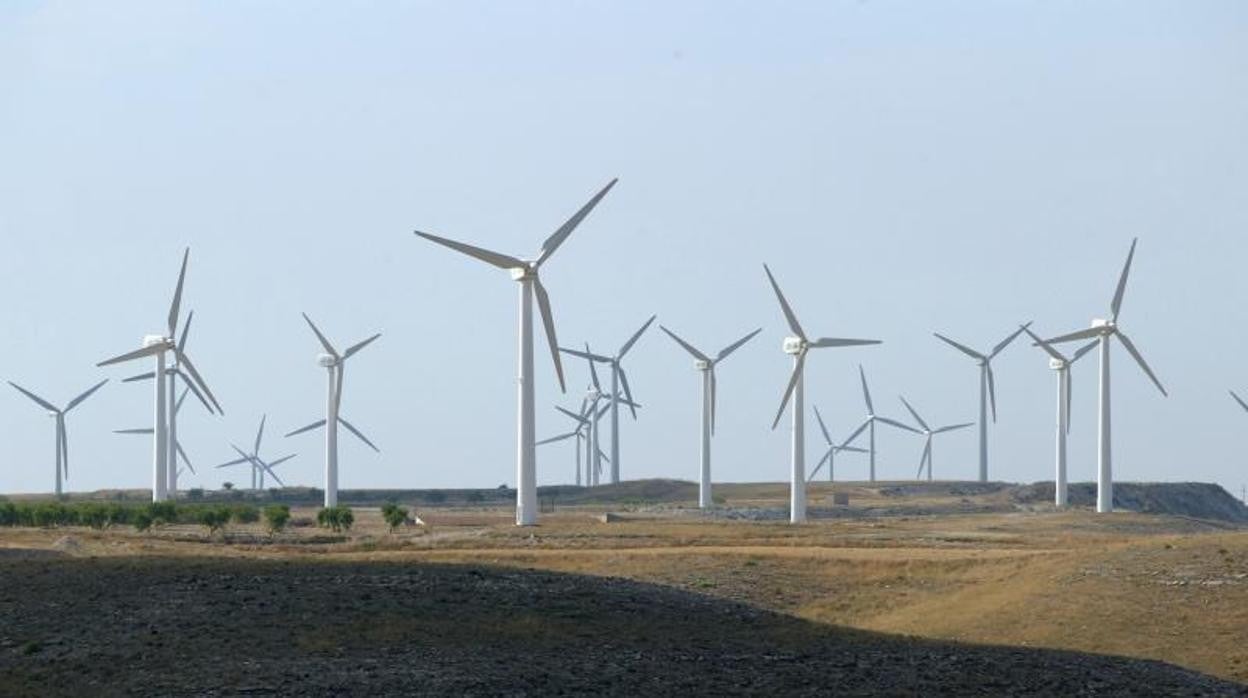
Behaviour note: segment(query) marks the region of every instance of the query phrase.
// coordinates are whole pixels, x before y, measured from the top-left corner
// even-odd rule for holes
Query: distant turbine
[[[506,270],[520,286],[517,475],[517,493],[516,524],[525,526],[537,524],[536,480],[535,398],[533,368],[532,302],[536,295],[561,390],[566,392],[554,324],[547,292],[539,279],[539,269],[616,183],[614,179],[546,240],[535,260],[528,261],[418,231],[417,235]]]
[[[861,365],[859,365],[861,382],[864,399],[867,409],[867,417],[861,425],[844,440],[844,445],[850,444],[865,430],[869,429],[869,452],[870,456],[869,481],[874,483],[876,479],[876,453],[875,424],[878,422],[915,433],[919,433],[907,425],[898,421],[875,414],[864,371]]]
[[[144,338],[142,348],[101,362],[96,366],[104,366],[153,356],[157,359],[154,375],[164,376],[166,372],[166,352],[172,352],[179,368],[184,367],[190,379],[220,413],[222,409],[189,358],[173,339],[177,329],[181,299],[189,255],[189,247],[184,254],[175,292],[168,316],[167,332],[162,335],[149,335]],[[167,497],[168,471],[168,448],[166,414],[166,380],[156,380],[155,387],[153,470],[153,484],[152,493],[153,501],[164,501]]]
[[[614,356],[604,356],[560,347],[561,352],[588,359],[592,362],[599,362],[607,364],[611,367],[611,395],[619,395],[622,382],[625,397],[631,402],[633,398],[626,375],[621,365],[622,359],[658,316],[652,315],[629,339]],[[611,411],[612,436],[611,441],[611,484],[618,483],[620,478],[619,431],[619,401],[611,400]],[[636,418],[636,411],[634,407],[631,411],[634,421]]]
[[[1123,346],[1164,396],[1169,395],[1130,339],[1118,327],[1117,322],[1137,241],[1133,239],[1126,262],[1120,276],[1111,304],[1111,319],[1092,319],[1091,328],[1074,332],[1047,340],[1051,344],[1096,338],[1099,342],[1100,357],[1099,410],[1099,432],[1097,512],[1113,512],[1113,488],[1111,442],[1110,381],[1110,339],[1116,336]]]
[[[933,478],[932,471],[932,443],[934,435],[961,429],[975,425],[972,423],[962,423],[931,429],[917,412],[902,396],[902,402],[921,428],[920,432],[925,438],[925,446],[922,454],[916,478],[920,480],[925,464],[927,468],[927,481],[931,482]]]
[[[711,473],[711,438],[715,429],[715,424],[717,387],[715,368],[717,364],[761,332],[761,328],[750,333],[721,350],[714,359],[703,353],[665,327],[660,325],[661,330],[667,334],[678,344],[695,358],[695,369],[702,373],[702,403],[700,445],[700,466],[699,507],[705,509],[713,505]]]
[[[994,376],[990,362],[1032,323],[1028,322],[1012,333],[994,347],[991,352],[985,355],[938,333],[932,333],[939,339],[976,360],[980,367],[979,452],[979,482],[988,482],[988,447],[987,434],[988,406],[991,402],[992,421],[996,423],[995,388]]]
[[[176,498],[178,491],[178,475],[180,470],[177,466],[178,454],[174,446],[178,443],[177,434],[177,411],[171,406],[167,408],[168,436],[168,453],[166,458],[168,471],[167,480],[167,493],[172,498]],[[179,376],[211,415],[216,412],[195,386],[193,381],[182,371],[175,356],[165,373],[169,382],[167,396],[172,402],[177,394],[177,380]],[[177,344],[179,351],[185,353],[187,341],[194,314],[192,310],[188,315]],[[122,382],[134,382],[151,380],[156,376],[154,371],[144,373],[126,378]],[[126,429],[125,433],[152,433],[151,429],[143,431]],[[182,400],[178,398],[179,406]]]
[[[835,457],[838,452],[848,452],[867,453],[866,449],[849,446],[849,440],[839,445],[833,441],[817,407],[813,407],[818,422],[827,447],[825,454],[811,473],[807,481],[812,481],[824,464],[828,463],[829,474],[828,481],[833,483],[835,474]]]
[[[277,466],[295,457],[296,454],[291,454],[270,462],[264,460],[259,455],[267,415],[262,417],[257,434],[254,441],[253,450],[249,453],[244,451],[232,443],[230,445],[240,457],[217,466],[218,469],[246,463],[251,466],[252,474],[251,486],[253,490],[264,488],[264,475],[267,471],[280,486],[285,487],[284,483],[273,470]]]
[[[587,358],[592,384],[585,397],[588,402],[586,415],[589,420],[589,448],[587,456],[587,466],[589,470],[586,483],[592,486],[598,486],[603,470],[601,461],[606,460],[609,465],[613,461],[600,449],[600,419],[619,401],[635,410],[642,406],[618,395],[613,396],[603,391],[593,360]],[[584,354],[592,354],[587,342]],[[607,401],[600,408],[598,404],[603,401]],[[573,414],[560,408],[565,414]]]
[[[538,446],[561,441],[575,437],[575,460],[576,464],[575,477],[575,485],[578,487],[582,486],[581,455],[581,441],[587,438],[584,432],[590,421],[585,417],[588,400],[583,398],[579,414],[561,407],[556,408],[576,421],[577,427],[572,431],[535,442]]]
[[[63,408],[58,408],[49,402],[9,380],[11,386],[48,411],[49,415],[55,419],[55,435],[56,439],[55,460],[55,493],[58,498],[63,495],[63,478],[68,480],[68,443],[65,422],[65,415],[75,407],[80,404],[106,383],[107,379],[96,384],[73,399]]]
[[[197,473],[182,447],[179,439],[171,427],[169,439],[173,446],[174,455],[179,456],[193,474]],[[176,416],[180,411],[187,396],[192,390],[191,383],[188,381],[181,394],[171,408],[169,422],[171,426],[176,424]],[[113,430],[117,434],[149,435],[153,433],[153,428],[144,428]],[[183,469],[178,467],[178,474],[174,476],[179,478]],[[170,492],[176,495],[176,488],[171,488]]]
[[[1056,440],[1055,507],[1066,507],[1068,490],[1067,471],[1067,435],[1070,429],[1071,399],[1072,386],[1071,369],[1074,362],[1081,358],[1098,344],[1094,341],[1080,348],[1069,359],[1030,330],[1025,328],[1026,333],[1034,340],[1036,346],[1040,347],[1050,356],[1049,367],[1056,372],[1058,386]]]
[[[772,427],[776,428],[791,395],[793,399],[792,424],[790,522],[796,524],[806,520],[806,491],[804,439],[804,394],[803,377],[805,357],[808,350],[814,348],[853,346],[879,344],[878,340],[824,338],[813,341],[808,339],[768,267],[763,266],[790,328],[795,336],[785,337],[782,350],[794,357],[794,368]]]
[[[379,452],[378,448],[357,429],[340,415],[344,373],[346,360],[380,337],[380,332],[349,347],[341,355],[320,331],[305,312],[303,317],[326,352],[317,357],[318,365],[326,368],[328,373],[328,394],[325,418],[290,432],[284,436],[289,437],[326,426],[326,449],[324,483],[324,507],[337,506],[338,482],[338,424],[342,425],[374,451]]]

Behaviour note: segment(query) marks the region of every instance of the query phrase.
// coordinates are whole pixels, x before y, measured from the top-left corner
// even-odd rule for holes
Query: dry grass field
[[[355,528],[341,536],[304,526],[270,537],[258,526],[229,526],[224,534],[210,538],[200,526],[166,526],[143,534],[127,529],[0,529],[0,561],[48,561],[43,555],[141,565],[143,560],[235,560],[238,564],[321,563],[551,572],[629,580],[724,600],[808,622],[814,627],[830,626],[934,640],[1028,648],[1049,648],[1163,661],[1241,684],[1248,684],[1248,530],[1232,523],[1130,512],[1100,515],[1084,510],[1057,512],[1046,506],[1000,507],[1000,493],[960,494],[936,490],[902,496],[881,494],[881,487],[847,486],[854,507],[884,515],[830,517],[796,527],[783,522],[702,517],[674,502],[628,504],[570,502],[543,516],[537,528],[514,528],[508,508],[494,506],[417,508],[424,524],[388,532],[376,508],[358,508]],[[784,485],[724,486],[727,507],[776,507],[786,494]],[[10,627],[0,633],[10,645],[27,640]],[[595,518],[604,511],[619,512],[619,519],[606,524]],[[829,485],[816,485],[811,503],[827,496]],[[315,509],[295,510],[295,517],[314,517]],[[16,603],[11,589],[0,603]]]

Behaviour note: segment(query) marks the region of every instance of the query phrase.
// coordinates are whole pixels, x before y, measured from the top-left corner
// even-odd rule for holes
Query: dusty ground
[[[193,527],[172,527],[146,534],[123,531],[0,529],[0,694],[110,693],[370,692],[495,693],[687,693],[693,689],[771,694],[832,691],[904,694],[944,692],[1099,694],[1248,694],[1248,532],[1232,524],[1175,517],[1043,510],[833,519],[795,527],[781,523],[692,519],[637,502],[619,523],[601,524],[589,517],[604,506],[564,507],[533,529],[516,529],[506,509],[457,507],[420,510],[428,525],[387,534],[375,510],[359,509],[356,530],[340,538],[306,527],[271,539],[256,528],[232,526],[225,542]],[[935,494],[893,506],[957,503],[975,509],[998,495]],[[1220,684],[1165,665],[1030,649],[1047,648],[1159,660],[1236,683]],[[750,505],[775,505],[766,486],[752,486]]]

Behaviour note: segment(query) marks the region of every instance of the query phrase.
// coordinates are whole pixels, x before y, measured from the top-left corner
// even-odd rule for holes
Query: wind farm
[[[0,146],[0,364],[10,388],[0,410],[0,695],[891,696],[1248,696],[1248,344],[1245,209],[1248,12],[1233,3],[790,3],[774,6],[694,0],[660,7],[607,4],[271,3],[17,3],[0,7]]]

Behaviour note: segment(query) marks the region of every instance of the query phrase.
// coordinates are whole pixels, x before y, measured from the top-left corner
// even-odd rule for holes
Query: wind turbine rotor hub
[[[710,362],[700,359],[696,359],[694,363],[695,369],[701,371],[706,371],[710,370],[712,366]]]
[[[527,279],[534,279],[538,277],[536,265],[530,262],[524,267],[514,268],[507,270],[513,280],[520,281]]]
[[[1068,364],[1066,361],[1053,358],[1049,358],[1049,366],[1052,370],[1059,371],[1067,368]]]
[[[316,361],[318,366],[329,368],[335,366],[338,362],[336,357],[329,354],[318,354]]]
[[[799,337],[794,337],[790,336],[784,338],[782,346],[783,351],[788,354],[795,355],[803,353],[807,347],[806,341]]]
[[[1094,328],[1101,329],[1104,335],[1112,334],[1116,329],[1116,323],[1112,320],[1097,318],[1092,320],[1091,327]]]

